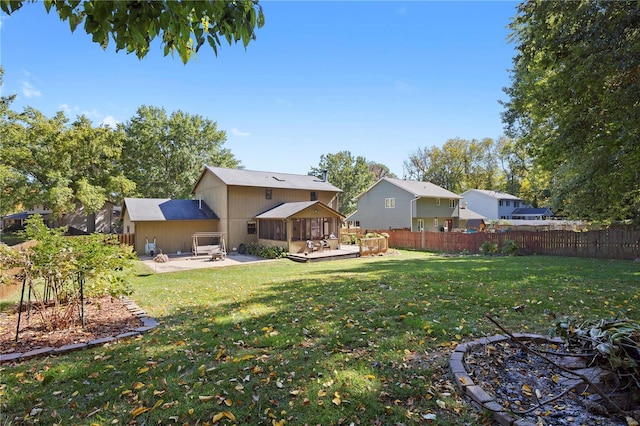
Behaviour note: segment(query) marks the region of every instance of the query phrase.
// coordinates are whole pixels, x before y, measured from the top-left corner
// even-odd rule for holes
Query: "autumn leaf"
[[[149,409],[148,407],[139,407],[135,409],[134,409],[131,414],[133,418],[135,418],[140,415],[150,410]]]
[[[235,417],[231,412],[227,411],[223,411],[214,415],[212,421],[217,424],[221,420],[225,418],[229,419],[233,422],[237,421]]]
[[[141,367],[137,370],[137,374],[139,375],[144,373],[148,371],[149,371],[149,367]]]
[[[211,395],[207,395],[205,396],[201,395],[198,397],[201,402],[208,402],[215,399],[216,397]]]
[[[136,382],[133,387],[134,390],[139,390],[145,387],[145,385],[144,384],[140,382]]]

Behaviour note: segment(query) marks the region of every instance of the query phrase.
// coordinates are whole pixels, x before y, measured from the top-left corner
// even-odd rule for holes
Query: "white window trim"
[[[385,208],[395,208],[395,198],[385,198]]]
[[[424,229],[424,219],[417,219],[417,231],[423,231]]]

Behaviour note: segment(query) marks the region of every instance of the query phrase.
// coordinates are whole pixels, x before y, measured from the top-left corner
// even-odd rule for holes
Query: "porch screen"
[[[286,223],[282,220],[275,220],[260,220],[259,225],[259,238],[263,239],[267,239],[281,241],[287,241],[286,228]]]
[[[329,237],[332,233],[335,236],[339,235],[338,232],[338,218],[303,218],[301,219],[293,219],[292,241],[317,240]]]

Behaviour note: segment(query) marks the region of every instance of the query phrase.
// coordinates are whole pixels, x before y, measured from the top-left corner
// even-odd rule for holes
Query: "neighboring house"
[[[548,208],[521,207],[514,209],[511,215],[510,219],[521,220],[543,220],[552,217],[553,215],[552,211]]]
[[[179,200],[148,198],[125,198],[122,209],[123,225],[124,234],[135,234],[135,251],[139,254],[145,253],[145,243],[155,243],[156,252],[173,253],[181,252],[190,254],[192,247],[192,235],[197,232],[204,232],[215,231],[218,223],[218,218],[205,202],[197,200]]]
[[[17,213],[8,215],[2,217],[2,230],[20,229],[24,228],[25,222],[28,219],[37,214],[40,215],[47,226],[51,226],[52,222],[51,218],[52,210],[39,206],[34,208]]]
[[[459,202],[462,197],[443,188],[429,182],[412,181],[383,177],[362,193],[357,196],[357,211],[348,216],[345,220],[363,229],[379,230],[390,229],[410,229],[414,231],[450,231],[454,228],[459,227]]]
[[[93,214],[86,214],[83,206],[79,206],[76,211],[64,215],[60,221],[61,226],[68,227],[71,233],[92,233],[96,232],[101,233],[116,233],[117,223],[120,219],[121,207],[117,206],[111,202],[106,202],[104,206],[97,212]]]
[[[326,172],[322,179],[314,176],[213,167],[206,167],[195,184],[192,192],[195,199],[204,201],[216,214],[219,219],[213,231],[225,233],[226,245],[228,251],[236,250],[242,245],[259,242],[266,245],[278,244],[284,247],[296,238],[315,240],[333,235],[338,236],[341,222],[344,218],[338,211],[338,196],[343,191],[328,182]],[[300,230],[287,228],[294,219],[300,219]],[[278,232],[277,221],[283,225]],[[295,252],[296,247],[290,247],[289,252]],[[303,202],[314,203],[304,207]]]
[[[461,194],[465,201],[472,210],[485,217],[486,220],[490,220],[507,219],[511,218],[514,209],[522,207],[522,200],[518,197],[499,191],[488,190],[472,189]]]

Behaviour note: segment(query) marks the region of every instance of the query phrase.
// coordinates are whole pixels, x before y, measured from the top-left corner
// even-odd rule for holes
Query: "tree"
[[[374,176],[376,181],[384,177],[396,178],[396,175],[390,171],[389,167],[383,164],[371,161],[368,163],[369,169]]]
[[[309,175],[321,176],[325,169],[328,173],[329,179],[333,185],[343,190],[341,196],[339,210],[345,216],[354,212],[356,208],[356,202],[352,200],[359,194],[365,190],[375,182],[374,174],[369,170],[369,164],[364,157],[360,156],[355,157],[348,151],[341,151],[334,154],[321,155],[320,161],[318,167],[311,168]]]
[[[457,138],[449,140],[443,144],[442,148],[435,147],[419,149],[414,152],[404,164],[409,179],[420,181],[428,181],[456,193],[461,193],[468,189],[481,188],[496,188],[500,180],[494,149],[494,143],[492,139],[486,138],[480,141],[474,139],[470,141]]]
[[[240,166],[239,162],[228,149],[224,149],[223,145],[226,140],[226,132],[218,130],[215,122],[197,115],[192,116],[181,111],[173,112],[169,118],[163,108],[140,106],[135,116],[123,125],[126,135],[121,162],[125,176],[136,183],[138,194],[143,197],[158,198],[189,198],[195,182],[206,165],[233,168]]]
[[[264,17],[262,9],[257,0],[208,0],[186,1],[159,0],[149,1],[115,0],[110,1],[98,0],[45,0],[43,4],[49,14],[53,7],[57,12],[61,20],[68,22],[72,33],[81,23],[94,42],[106,49],[111,38],[115,43],[116,51],[125,50],[142,58],[148,53],[152,41],[157,37],[161,38],[165,56],[176,51],[184,63],[188,62],[206,41],[216,55],[223,38],[230,44],[241,41],[246,49],[250,41],[255,39],[255,29],[264,26]],[[12,14],[23,6],[26,0],[0,0],[0,7],[6,14]]]
[[[510,25],[518,54],[513,59],[512,84],[505,91],[509,96],[503,117],[508,135],[519,140],[539,166],[550,174],[553,184],[549,188],[553,209],[563,209],[571,217],[604,220],[633,219],[640,223],[640,115],[638,111],[638,94],[640,90],[640,3],[633,1],[592,1],[552,2],[533,0],[519,5],[517,14]]]
[[[90,216],[99,210],[106,201],[116,201],[131,193],[134,187],[117,169],[124,134],[104,126],[94,127],[86,117],[80,116],[70,126],[64,113],[59,112],[52,118],[48,118],[34,108],[27,107],[22,113],[16,113],[7,108],[3,112],[0,122],[0,134],[2,138],[2,156],[0,160],[0,176],[2,180],[3,212],[11,212],[21,208],[43,205],[52,209],[55,219],[75,210],[80,204]]]

